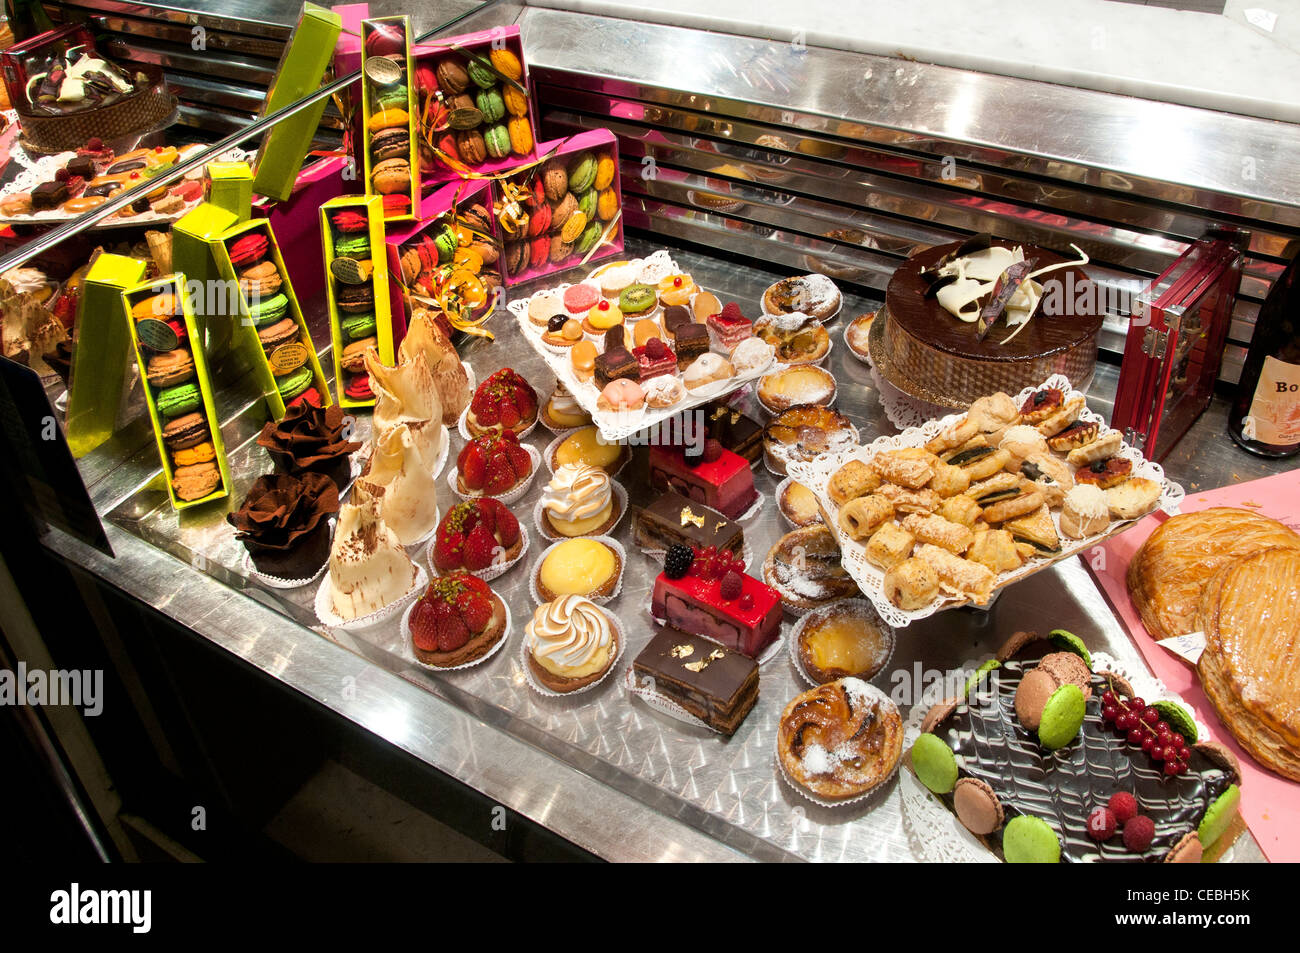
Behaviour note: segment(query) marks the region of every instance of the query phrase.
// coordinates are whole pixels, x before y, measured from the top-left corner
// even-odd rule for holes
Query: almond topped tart
[[[781,538],[768,553],[763,568],[764,581],[779,592],[786,607],[798,612],[815,609],[837,600],[859,594],[859,587],[843,566],[841,553],[833,533],[824,524],[792,531]]]
[[[484,658],[507,633],[505,604],[482,580],[465,572],[455,572],[434,579],[410,610],[409,622],[414,654],[424,664],[441,668],[456,667]]]
[[[902,756],[904,733],[902,719],[896,706],[884,693],[860,679],[851,677],[836,680],[799,694],[784,708],[777,734],[777,758],[788,780],[819,798],[835,803],[857,798],[891,778]]]
[[[831,348],[829,334],[820,322],[803,313],[796,312],[790,314],[770,315],[757,320],[752,328],[753,335],[775,348],[777,362],[787,364],[813,364],[825,358]]]
[[[786,464],[791,461],[808,461],[819,455],[848,449],[858,443],[858,431],[846,416],[827,408],[816,405],[796,405],[778,414],[765,426],[763,442],[765,463],[772,472],[782,476],[786,475]]]
[[[836,381],[829,371],[813,365],[797,365],[777,370],[760,378],[757,391],[759,401],[771,414],[778,414],[796,405],[809,405],[828,406],[833,403],[836,395]]]

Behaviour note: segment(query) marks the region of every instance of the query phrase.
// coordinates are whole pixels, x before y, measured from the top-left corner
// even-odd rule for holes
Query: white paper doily
[[[533,691],[542,696],[555,699],[561,699],[576,696],[590,691],[604,683],[617,668],[626,648],[626,637],[622,626],[618,618],[606,609],[598,607],[608,620],[615,633],[617,641],[617,650],[607,669],[599,678],[585,686],[566,692],[559,692],[549,688],[539,682],[533,672],[528,660],[529,654],[526,631],[520,647],[519,662],[525,675],[526,682]]]
[[[882,451],[922,446],[963,417],[965,413],[956,413],[904,430],[901,434],[881,436],[867,445],[817,457],[810,461],[792,461],[787,464],[788,475],[811,489],[825,513],[834,514],[839,510],[826,493],[827,482],[837,470],[852,458],[867,462]],[[939,611],[966,605],[970,600],[940,593],[930,604],[918,610],[904,611],[893,605],[883,593],[884,572],[866,559],[864,541],[851,540],[834,521],[828,525],[839,543],[846,568],[887,624],[898,630]],[[1108,537],[1132,525],[1137,520],[1116,520],[1102,533],[1076,540],[1061,536],[1062,549],[1058,554],[1033,556],[1017,569],[997,575],[993,588],[994,592],[1062,560],[1092,548]],[[1178,513],[1184,494],[1183,486],[1167,479],[1161,466],[1144,458],[1139,450],[1123,443],[1116,455],[1132,461],[1132,476],[1148,478],[1162,487],[1158,507],[1171,515]],[[1038,389],[1055,387],[1063,390],[1067,400],[1083,396],[1072,389],[1064,375],[1054,375],[1041,384],[1026,388],[1014,399],[1018,407]],[[1098,423],[1101,436],[1111,431],[1102,418],[1085,407],[1079,419]],[[1050,513],[1059,533],[1059,507]]]

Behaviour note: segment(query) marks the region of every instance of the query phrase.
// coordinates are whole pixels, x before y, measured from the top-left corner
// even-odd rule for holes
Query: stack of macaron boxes
[[[175,274],[124,289],[122,296],[125,312],[130,315],[131,338],[173,508],[179,510],[228,496],[232,482],[213,401],[213,391],[202,348],[191,343],[198,340],[195,321],[186,296],[186,276]]]
[[[326,276],[327,300],[340,405],[349,408],[373,406],[375,399],[364,363],[364,352],[373,346],[385,366],[394,364],[395,348],[391,312],[382,199],[378,196],[343,196],[327,201],[320,209]]]
[[[288,275],[270,222],[258,218],[241,224],[225,232],[215,246],[218,268],[227,282],[236,285],[240,327],[235,333],[242,337],[256,375],[260,379],[272,418],[279,420],[286,407],[304,399],[327,407],[332,401],[297,298]]]
[[[364,58],[362,73],[362,113],[365,142],[363,148],[366,195],[381,195],[385,219],[399,221],[413,219],[420,194],[419,155],[417,144],[416,94],[409,81],[412,69],[409,19],[403,16],[363,20],[362,27]]]

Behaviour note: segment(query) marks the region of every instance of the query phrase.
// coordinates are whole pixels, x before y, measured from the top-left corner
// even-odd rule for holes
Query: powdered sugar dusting
[[[777,315],[770,315],[761,319],[756,323],[756,327],[771,327],[782,332],[793,332],[799,330],[811,322],[817,320],[811,316],[801,311],[796,311]]]
[[[801,760],[803,767],[813,774],[826,774],[831,772],[838,761],[842,759],[835,756],[820,744],[810,744],[804,748]]]

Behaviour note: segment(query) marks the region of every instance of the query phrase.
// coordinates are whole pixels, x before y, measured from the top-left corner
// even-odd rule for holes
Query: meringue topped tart
[[[576,537],[601,534],[611,528],[617,522],[616,503],[609,475],[601,469],[583,464],[566,464],[557,470],[542,495],[542,518],[546,528],[553,535]]]
[[[550,548],[540,561],[534,579],[539,597],[548,602],[565,595],[577,595],[594,598],[611,595],[616,588],[622,569],[622,557],[612,547],[597,539],[580,538],[563,541]]]
[[[381,519],[378,501],[372,499],[358,504],[344,504],[341,508],[329,559],[330,610],[338,617],[350,621],[377,611],[393,603],[410,591],[417,577],[417,571],[395,534]]]
[[[525,629],[525,642],[530,673],[545,687],[557,692],[570,692],[594,683],[608,672],[619,652],[618,635],[608,615],[589,599],[575,595],[567,595],[538,607]]]
[[[557,429],[565,429],[583,427],[591,424],[591,417],[581,406],[574,396],[562,382],[557,381],[555,389],[544,408],[544,422]]]
[[[599,468],[611,475],[616,474],[631,456],[630,448],[625,445],[605,441],[596,426],[585,426],[567,435],[556,447],[552,454],[551,467],[556,470],[565,465],[582,464]]]

